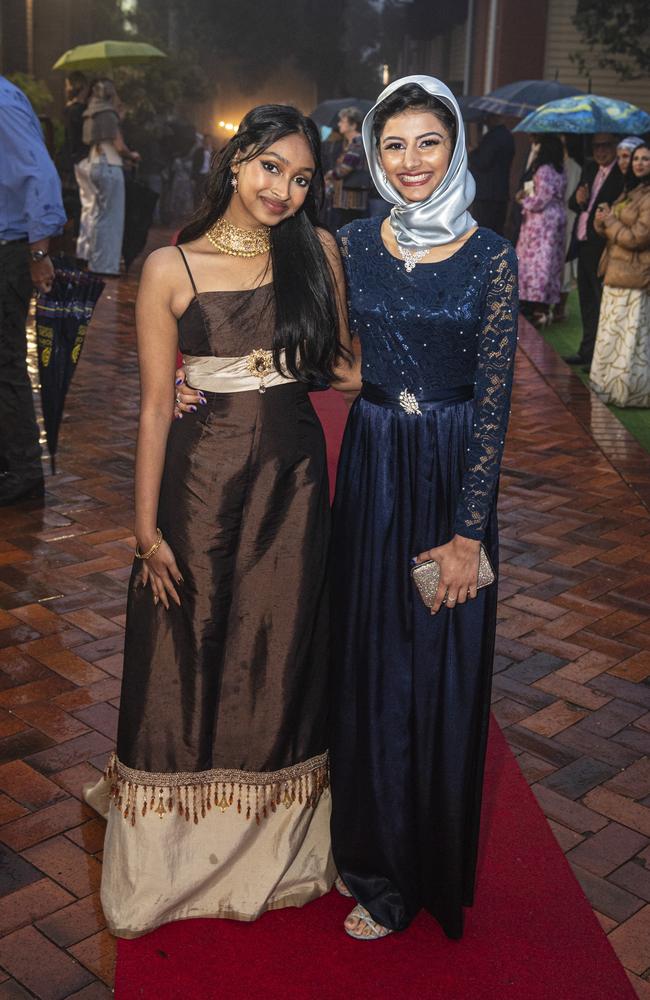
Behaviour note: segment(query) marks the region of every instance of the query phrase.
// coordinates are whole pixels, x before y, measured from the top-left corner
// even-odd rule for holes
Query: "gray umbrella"
[[[373,101],[351,97],[339,99],[332,99],[321,102],[311,113],[310,116],[317,125],[335,128],[337,124],[339,112],[343,109],[349,107],[357,107],[364,115],[370,110],[373,105]]]
[[[485,96],[473,98],[469,101],[470,106],[477,110],[500,115],[522,118],[542,105],[551,101],[584,93],[580,88],[560,83],[556,80],[523,80],[510,83],[498,88]]]

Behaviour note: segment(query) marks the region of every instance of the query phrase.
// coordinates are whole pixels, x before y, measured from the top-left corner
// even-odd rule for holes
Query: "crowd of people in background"
[[[176,123],[167,129],[169,134],[167,143],[152,141],[150,136],[135,136],[135,142],[143,140],[147,149],[145,156],[131,149],[125,138],[125,110],[112,80],[105,78],[90,80],[81,71],[72,71],[65,80],[64,143],[56,158],[62,184],[65,208],[74,234],[74,255],[94,272],[113,277],[120,274],[124,234],[129,222],[125,199],[129,184],[137,174],[148,188],[158,196],[158,203],[151,221],[171,227],[180,226],[191,216],[201,201],[213,156],[218,144],[212,135],[197,132],[187,123]]]
[[[567,319],[567,298],[577,286],[583,336],[576,353],[564,359],[588,372],[592,385],[605,401],[621,406],[650,407],[650,150],[642,138],[599,134],[589,137],[547,134],[533,135],[514,198],[510,196],[516,147],[511,131],[500,117],[486,114],[475,142],[468,142],[469,165],[477,186],[472,212],[477,223],[511,239],[517,250],[523,314],[538,328]],[[89,80],[78,70],[66,78],[65,143],[58,159],[66,211],[74,231],[76,256],[94,272],[114,277],[120,273],[125,225],[125,185],[142,158],[124,140],[124,110],[112,79]],[[333,233],[358,218],[387,215],[390,208],[377,191],[368,168],[361,135],[363,112],[355,106],[341,108],[333,128],[321,128],[326,193],[320,222]],[[152,221],[175,227],[187,220],[199,207],[218,142],[212,135],[200,133],[188,126],[176,142],[145,157],[140,175],[159,198]]]
[[[582,326],[581,342],[576,353],[565,357],[566,362],[579,366],[588,374],[593,389],[607,402],[623,407],[650,407],[650,148],[640,136],[620,137],[605,132],[588,137],[547,134],[532,135],[530,149],[513,206],[507,203],[512,163],[515,153],[513,137],[503,123],[489,115],[483,137],[470,155],[470,162],[477,184],[477,198],[472,209],[477,222],[513,238],[519,261],[520,295],[524,314],[538,328],[567,319],[567,299],[572,287],[577,286]]]

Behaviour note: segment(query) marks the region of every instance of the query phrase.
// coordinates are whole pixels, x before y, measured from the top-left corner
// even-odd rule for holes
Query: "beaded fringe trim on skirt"
[[[223,812],[232,806],[247,820],[254,818],[257,824],[280,806],[291,807],[295,801],[315,808],[323,791],[329,785],[328,756],[326,752],[305,762],[274,772],[252,772],[229,769],[214,769],[202,772],[156,773],[132,769],[121,763],[114,752],[111,756],[104,775],[110,786],[110,797],[125,819],[135,826],[138,812],[143,818],[150,811],[161,818],[177,810],[188,821],[199,822],[213,806]]]

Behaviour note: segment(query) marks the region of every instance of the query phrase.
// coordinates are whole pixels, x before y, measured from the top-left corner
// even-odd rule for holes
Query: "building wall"
[[[544,77],[544,42],[547,26],[547,16],[548,0],[534,0],[534,2],[522,2],[522,0],[498,0],[497,31],[492,89],[513,81],[524,79],[539,79]]]
[[[449,35],[448,62],[446,81],[455,93],[462,94],[465,71],[466,42],[467,30],[467,21],[453,27]]]
[[[25,10],[24,0],[0,0],[0,72],[5,75],[15,72],[26,72],[28,61]]]
[[[468,93],[476,95],[485,93],[486,86],[491,9],[495,11],[494,49],[490,89],[521,79],[556,79],[589,90],[589,79],[585,76],[580,76],[576,65],[570,58],[571,54],[585,47],[572,21],[578,0],[474,0],[473,7]],[[459,93],[458,82],[463,80],[465,73],[465,54],[468,25],[467,21],[430,40],[405,39],[399,70],[401,75],[420,72],[433,74],[449,81]],[[633,102],[650,111],[650,77],[627,81],[619,79],[613,70],[599,69],[592,55],[591,92]]]
[[[570,59],[570,53],[586,48],[571,20],[576,10],[576,0],[548,0],[548,21],[544,62],[544,77],[553,79],[557,75],[562,82],[580,87],[586,91],[588,87],[588,79],[579,75],[577,67]],[[591,92],[602,95],[632,102],[650,111],[650,79],[646,77],[636,80],[625,81],[618,78],[613,70],[600,69],[594,65],[591,74]]]

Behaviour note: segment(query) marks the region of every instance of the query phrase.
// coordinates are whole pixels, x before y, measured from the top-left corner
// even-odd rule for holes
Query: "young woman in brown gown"
[[[145,263],[136,309],[142,396],[136,467],[136,557],[129,588],[124,671],[117,746],[103,782],[87,792],[88,800],[108,816],[101,898],[110,931],[131,938],[177,918],[208,916],[253,920],[267,909],[303,904],[329,890],[335,874],[330,852],[327,780],[326,699],[328,652],[327,552],[329,537],[329,498],[323,433],[308,396],[309,385],[349,373],[341,298],[343,274],[333,238],[313,226],[322,178],[316,127],[293,108],[264,106],[249,113],[215,166],[199,216],[181,234],[179,246],[156,250]],[[173,423],[173,375],[180,346],[188,379],[202,394],[195,412]]]

